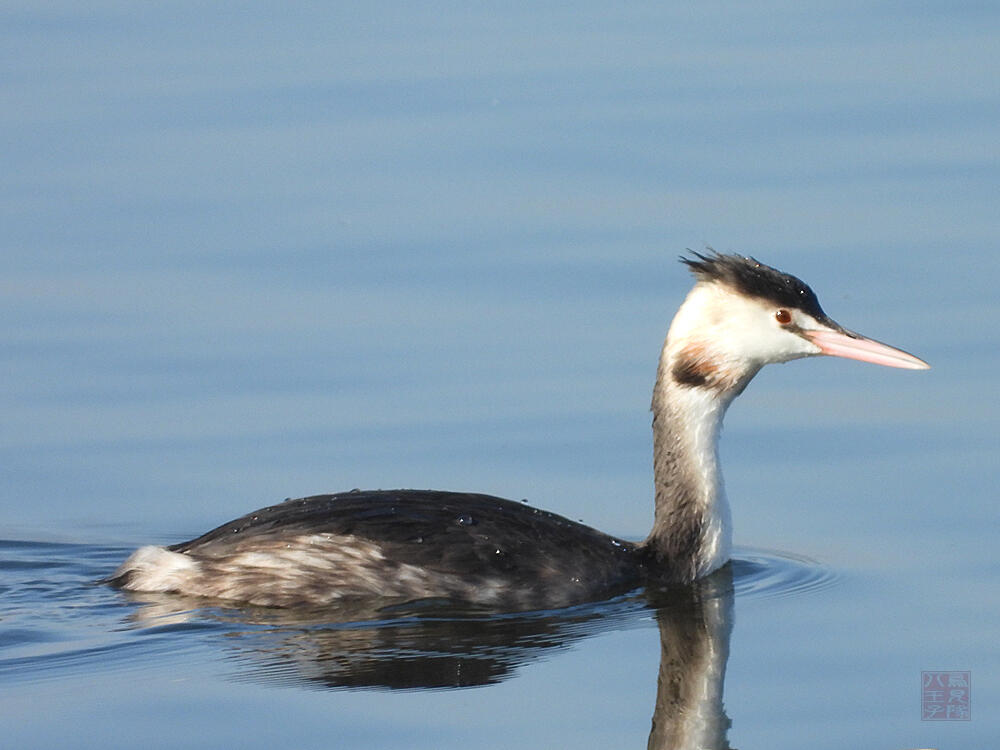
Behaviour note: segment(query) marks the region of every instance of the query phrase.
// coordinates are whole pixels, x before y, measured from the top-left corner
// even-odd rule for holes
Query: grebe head
[[[697,282],[678,312],[670,328],[664,353],[673,380],[680,385],[705,387],[737,395],[763,365],[811,356],[832,355],[898,368],[927,369],[927,363],[907,353],[845,329],[824,313],[814,292],[801,280],[745,256],[694,253],[694,258],[681,258],[695,274]]]

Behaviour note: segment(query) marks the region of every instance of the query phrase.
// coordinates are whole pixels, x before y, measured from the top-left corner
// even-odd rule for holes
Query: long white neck
[[[717,447],[725,410],[758,370],[759,366],[737,364],[720,357],[701,339],[692,335],[689,313],[698,296],[693,292],[676,316],[662,351],[652,403],[654,442],[655,517],[653,528],[645,544],[666,577],[685,582],[700,578],[719,568],[729,560],[732,543],[731,517],[719,467]]]

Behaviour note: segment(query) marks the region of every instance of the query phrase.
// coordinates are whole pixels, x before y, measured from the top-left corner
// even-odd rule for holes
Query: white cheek
[[[821,353],[819,347],[796,334],[792,334],[787,337],[788,341],[785,350],[786,360],[803,357],[817,355]]]
[[[692,290],[674,318],[667,341],[668,347],[677,350],[684,347],[685,343],[696,342],[700,347],[711,351],[716,365],[733,372],[745,372],[765,365],[820,354],[819,347],[785,328],[774,317],[780,308],[772,303],[736,294],[724,286],[699,283]],[[812,317],[798,310],[791,310],[793,327],[808,329],[819,327]]]
[[[807,340],[783,327],[775,318],[776,309],[761,305],[755,301],[734,300],[729,311],[726,338],[728,342],[727,349],[737,358],[745,362],[754,362],[761,365],[787,361],[802,357],[820,354],[819,348]],[[793,323],[801,327],[815,327],[816,323],[811,318],[795,311]]]
[[[731,353],[743,361],[763,363],[774,361],[776,357],[786,353],[794,355],[790,350],[795,344],[788,332],[782,329],[773,316],[773,311],[762,309],[759,305],[739,300],[734,306],[741,309],[730,310],[727,337]]]

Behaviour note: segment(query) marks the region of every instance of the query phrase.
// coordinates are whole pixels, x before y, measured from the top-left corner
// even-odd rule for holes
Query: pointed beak
[[[930,365],[911,354],[844,329],[835,330],[823,328],[802,331],[802,335],[820,349],[822,354],[852,359],[892,367],[910,369],[929,369]]]

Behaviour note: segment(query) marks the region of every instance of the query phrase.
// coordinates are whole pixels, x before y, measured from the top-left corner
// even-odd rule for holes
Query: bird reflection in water
[[[168,627],[194,618],[211,620],[225,632],[230,655],[241,664],[235,679],[294,684],[330,689],[424,690],[473,687],[501,682],[515,675],[517,668],[586,637],[641,624],[652,612],[660,633],[660,661],[649,748],[679,750],[683,748],[730,748],[726,736],[730,722],[723,709],[723,684],[729,649],[734,594],[732,564],[691,585],[636,592],[606,601],[549,611],[503,614],[454,606],[442,600],[392,604],[362,601],[340,607],[309,611],[226,606],[214,609],[205,600],[158,594],[131,594],[129,598],[142,605],[132,616],[142,626]]]

